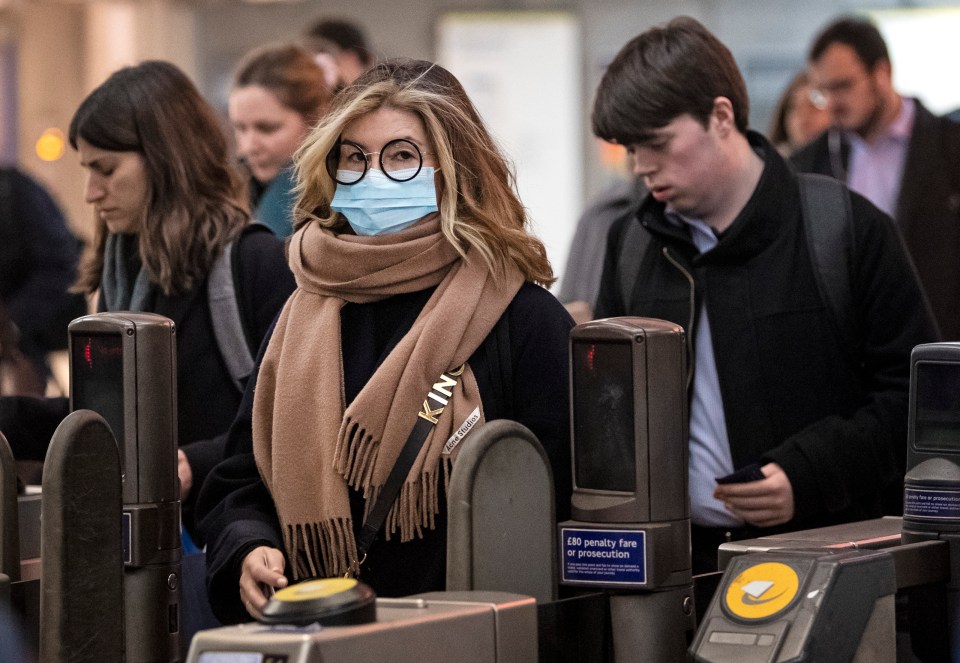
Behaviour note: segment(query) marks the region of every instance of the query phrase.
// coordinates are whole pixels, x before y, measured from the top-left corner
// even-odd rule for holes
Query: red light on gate
[[[84,349],[84,357],[89,367],[91,368],[93,367],[92,354],[92,339],[88,338],[85,344]]]
[[[588,369],[593,372],[594,369],[594,361],[596,348],[596,344],[591,344],[587,354],[588,364]]]

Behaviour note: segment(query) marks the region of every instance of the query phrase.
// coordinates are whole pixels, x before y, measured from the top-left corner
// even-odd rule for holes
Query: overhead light
[[[44,161],[54,161],[58,160],[63,156],[65,144],[65,137],[62,131],[57,128],[53,127],[45,130],[35,144],[35,150],[38,157]]]

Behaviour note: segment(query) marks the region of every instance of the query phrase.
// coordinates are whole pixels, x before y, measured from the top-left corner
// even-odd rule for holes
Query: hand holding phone
[[[762,472],[760,463],[752,463],[726,476],[716,478],[717,484],[727,484],[744,483],[762,480],[766,477]]]

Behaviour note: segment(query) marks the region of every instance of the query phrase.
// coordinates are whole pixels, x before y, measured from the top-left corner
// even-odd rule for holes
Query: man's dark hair
[[[681,17],[644,32],[626,44],[610,64],[599,85],[592,115],[593,132],[600,138],[624,144],[640,142],[648,138],[653,130],[664,127],[682,114],[689,114],[706,127],[717,97],[727,97],[732,105],[737,129],[742,133],[747,133],[749,101],[745,83],[730,51],[700,23],[690,17]]]
[[[342,19],[321,19],[312,25],[307,31],[306,36],[334,43],[341,50],[354,52],[360,59],[363,64],[368,67],[374,63],[374,56],[369,48],[365,33],[360,26],[350,21]]]
[[[883,38],[877,27],[869,20],[861,17],[845,16],[834,21],[824,28],[816,38],[810,50],[808,59],[811,63],[819,60],[827,49],[834,44],[843,44],[852,48],[868,71],[872,71],[880,61],[890,61],[887,47]]]

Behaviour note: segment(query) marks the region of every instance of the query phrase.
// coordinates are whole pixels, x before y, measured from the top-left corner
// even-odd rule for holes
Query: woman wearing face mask
[[[199,504],[208,541],[208,590],[217,616],[228,623],[259,615],[267,599],[265,591],[303,578],[338,575],[358,567],[357,533],[409,437],[431,386],[440,380],[456,381],[450,399],[426,438],[358,573],[381,596],[397,596],[443,588],[445,575],[446,483],[457,452],[471,441],[470,432],[455,445],[445,444],[463,426],[506,417],[523,423],[536,434],[551,458],[561,514],[569,500],[567,340],[572,321],[555,298],[541,286],[554,281],[542,243],[528,233],[526,214],[514,190],[512,174],[458,81],[441,67],[422,61],[396,60],[376,65],[338,96],[331,112],[309,136],[296,160],[301,193],[297,203],[297,228],[289,244],[289,260],[299,285],[279,317],[229,439],[227,455],[204,487]]]
[[[252,52],[239,65],[229,97],[228,115],[235,134],[238,155],[250,174],[250,198],[254,219],[268,226],[281,238],[289,236],[292,230],[293,188],[292,156],[308,132],[328,107],[332,97],[325,73],[312,54],[295,45],[267,46]]]
[[[294,285],[284,259],[282,243],[268,231],[250,225],[239,182],[231,174],[226,143],[215,113],[184,74],[169,62],[147,62],[117,71],[83,101],[72,119],[68,137],[88,175],[85,200],[94,206],[97,222],[95,239],[80,267],[78,288],[88,294],[99,290],[99,311],[150,311],[173,319],[177,329],[177,400],[181,495],[185,501],[184,522],[193,535],[192,499],[210,468],[221,459],[224,433],[235,416],[242,395],[227,369],[213,330],[206,283],[212,265],[229,244],[232,248],[233,278],[244,329],[254,356],[270,324]]]

